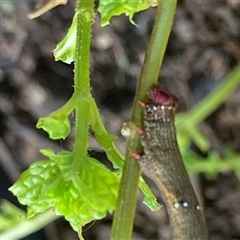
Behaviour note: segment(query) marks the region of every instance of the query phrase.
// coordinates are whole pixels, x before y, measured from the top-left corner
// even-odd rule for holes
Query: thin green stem
[[[61,216],[57,216],[52,210],[49,210],[45,212],[37,215],[37,216],[29,220],[25,220],[23,219],[21,223],[20,223],[16,226],[8,231],[4,232],[0,234],[0,239],[8,239],[15,240],[23,238],[29,235],[30,234],[35,232],[41,229],[47,225],[60,217]]]
[[[176,4],[176,0],[172,1],[159,1],[159,4],[154,26],[150,41],[149,47],[146,54],[143,68],[142,69],[141,75],[134,102],[131,119],[132,122],[137,125],[141,125],[142,121],[141,110],[138,104],[138,100],[146,100],[147,96],[146,94],[153,84],[157,83],[160,69],[169,37],[175,13]],[[122,239],[126,240],[131,239],[134,218],[137,198],[139,177],[141,172],[138,164],[131,156],[131,152],[135,150],[139,151],[141,150],[140,146],[139,137],[137,137],[132,140],[127,140],[127,145],[126,162],[124,166],[117,204],[112,229],[111,240],[117,240]]]
[[[49,116],[54,117],[65,115],[63,116],[69,116],[73,111],[74,110],[77,99],[75,94],[73,94],[71,98],[60,108],[50,114]]]
[[[240,65],[237,65],[231,72],[222,83],[195,106],[192,109],[185,113],[181,113],[177,115],[176,122],[177,128],[180,134],[179,135],[180,137],[181,132],[186,136],[192,140],[202,151],[208,151],[211,145],[209,141],[198,129],[198,124],[200,123],[221,105],[226,99],[236,88],[240,83]]]
[[[77,17],[77,24],[76,47],[75,67],[74,72],[74,82],[75,90],[74,94],[78,99],[76,106],[76,138],[75,142],[74,149],[75,156],[73,161],[72,168],[74,171],[78,171],[80,165],[83,158],[79,158],[79,154],[83,155],[87,154],[88,144],[88,134],[89,117],[90,95],[90,56],[91,30],[92,25],[94,16],[94,4],[93,0],[87,1],[77,0],[77,5],[76,10],[78,14]]]
[[[179,114],[177,117],[176,121],[178,129],[187,129],[192,126],[195,126],[201,122],[215,110],[221,105],[230,94],[240,83],[240,65],[239,65],[235,67],[235,68],[226,78],[221,84],[208,95],[193,108],[191,110],[184,114]]]
[[[235,155],[229,156],[226,157],[226,159],[222,159],[216,154],[214,157],[212,156],[209,157],[208,161],[203,161],[203,159],[197,156],[193,155],[185,160],[185,164],[190,175],[191,176],[193,176],[197,174],[202,173],[206,174],[207,177],[211,177],[212,178],[221,172],[225,172],[234,171],[239,178],[240,174],[240,170],[239,159],[240,155],[236,155],[234,152]]]

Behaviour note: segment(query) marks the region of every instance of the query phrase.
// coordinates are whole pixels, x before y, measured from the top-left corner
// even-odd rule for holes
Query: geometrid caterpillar
[[[191,184],[180,153],[176,137],[175,118],[175,109],[178,103],[178,99],[173,95],[162,89],[158,84],[152,87],[149,93],[149,103],[140,102],[140,104],[143,108],[144,122],[144,129],[138,128],[138,131],[141,135],[141,142],[145,154],[131,153],[137,159],[144,174],[154,181],[160,192],[168,213],[169,218],[172,231],[173,238],[179,240],[179,239],[186,240],[207,240],[207,230],[203,213],[195,194]]]

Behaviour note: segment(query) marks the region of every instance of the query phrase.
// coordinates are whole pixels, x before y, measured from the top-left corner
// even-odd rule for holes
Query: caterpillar
[[[204,240],[208,238],[207,230],[203,213],[202,207],[200,206],[191,184],[180,153],[176,137],[175,118],[175,110],[178,104],[178,99],[172,94],[163,89],[158,85],[154,85],[149,92],[149,103],[140,102],[140,104],[143,108],[143,116],[144,130],[139,130],[140,136],[140,140],[144,150],[143,155],[133,154],[138,160],[141,169],[144,174],[154,181],[160,192],[168,213],[169,218],[172,231],[173,239],[194,240]]]

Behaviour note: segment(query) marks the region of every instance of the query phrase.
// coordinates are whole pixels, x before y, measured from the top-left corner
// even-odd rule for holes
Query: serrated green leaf
[[[123,160],[119,154],[116,148],[114,148],[113,143],[113,142],[116,138],[116,136],[112,135],[112,134],[99,131],[95,131],[95,126],[93,126],[95,137],[100,146],[103,148],[106,153],[108,158],[112,163],[115,169],[116,168],[122,168],[123,166],[124,161]]]
[[[59,139],[64,139],[69,135],[70,131],[70,123],[68,117],[63,118],[57,117],[50,117],[50,116],[48,117],[40,118],[36,126],[39,130],[41,128],[44,130],[48,133],[50,138],[54,140]]]
[[[113,165],[113,167],[117,169],[118,168],[122,169],[124,162],[124,158],[115,145],[114,142],[117,138],[116,136],[109,133],[108,132],[105,127],[102,121],[94,99],[91,99],[90,106],[90,122],[96,139],[98,143],[104,150],[109,160]]]
[[[157,6],[159,1],[155,0],[120,0],[116,1],[108,0],[101,0],[99,6],[98,11],[100,12],[101,16],[101,26],[105,26],[109,24],[110,20],[113,16],[117,16],[123,14],[124,14],[129,17],[130,21],[134,24],[133,20],[132,22],[133,15],[137,12],[144,10],[150,7]]]
[[[152,211],[156,211],[160,209],[160,206],[156,199],[156,198],[150,189],[146,184],[143,179],[140,179],[139,186],[144,195],[144,201],[143,201],[145,205],[147,205]]]
[[[77,13],[75,13],[71,26],[63,40],[56,45],[58,46],[54,49],[53,54],[54,52],[55,61],[59,61],[60,60],[68,64],[72,63],[75,59],[75,51],[76,39],[77,21]]]
[[[18,198],[21,203],[28,206],[28,217],[32,217],[41,212],[45,211],[50,208],[53,208],[57,214],[62,215],[69,221],[74,230],[78,231],[81,236],[81,227],[92,220],[102,218],[106,215],[107,211],[112,212],[115,208],[120,178],[118,173],[113,173],[102,164],[96,160],[87,156],[83,157],[78,156],[82,164],[80,169],[71,170],[71,166],[74,156],[72,152],[60,152],[59,154],[55,154],[52,150],[45,149],[41,152],[51,160],[44,160],[34,163],[21,175],[19,179],[10,189]]]

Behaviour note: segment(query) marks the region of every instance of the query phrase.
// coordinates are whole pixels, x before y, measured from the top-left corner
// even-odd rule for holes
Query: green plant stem
[[[77,98],[75,94],[73,94],[71,98],[60,108],[50,114],[49,116],[54,117],[61,116],[63,115],[68,116],[72,113],[74,109],[76,104]]]
[[[74,95],[79,99],[76,104],[76,138],[74,148],[74,153],[75,155],[72,166],[73,171],[78,171],[80,167],[81,163],[81,159],[85,159],[79,157],[80,153],[82,155],[87,154],[88,144],[88,133],[89,117],[90,95],[90,53],[91,33],[91,29],[93,21],[94,15],[94,5],[93,0],[87,1],[77,0],[76,10],[78,14],[77,17],[77,23],[76,46],[75,68],[74,71],[74,82],[75,90]]]
[[[134,101],[133,112],[132,110],[131,121],[137,125],[141,125],[142,121],[141,110],[138,104],[138,100],[146,100],[147,96],[146,94],[153,84],[157,83],[160,69],[169,37],[175,13],[176,4],[177,0],[173,1],[159,1],[159,4],[153,30],[150,41],[149,47],[146,54],[143,68],[142,69],[141,76]],[[119,191],[119,195],[115,212],[111,236],[111,240],[118,240],[122,239],[126,240],[131,239],[134,218],[137,198],[137,192],[140,173],[140,169],[138,164],[131,156],[131,152],[135,150],[139,151],[141,150],[140,146],[139,137],[137,137],[132,140],[127,140],[127,145],[126,162],[124,166],[122,179]]]
[[[177,117],[176,122],[178,129],[187,129],[191,127],[191,126],[195,126],[201,122],[215,110],[221,105],[230,94],[240,83],[240,65],[239,65],[235,67],[235,68],[226,78],[220,85],[209,94],[193,108],[189,111],[188,112],[183,114],[179,114]]]
[[[97,135],[100,134],[101,134],[102,139],[104,136],[108,136],[109,134],[105,126],[101,117],[98,109],[96,103],[93,98],[91,98],[90,115],[91,115],[90,119],[92,128],[95,134],[95,138],[97,139]],[[109,142],[104,144],[103,143],[99,143],[101,146],[105,151],[108,158],[112,163],[115,169],[116,168],[122,169],[123,167],[124,161],[124,157],[120,151],[114,143],[113,140]]]
[[[0,239],[5,240],[9,239],[14,240],[20,239],[25,237],[32,233],[33,233],[41,229],[47,225],[60,217],[61,216],[57,216],[52,210],[49,210],[45,212],[37,215],[37,216],[29,220],[25,220],[23,219],[21,223],[20,223],[16,226],[8,231],[4,232],[0,234]]]
[[[176,120],[176,124],[179,134],[179,136],[183,134],[189,138],[203,151],[207,151],[210,149],[211,145],[208,139],[202,134],[198,128],[198,124],[200,123],[221,105],[226,99],[236,88],[240,83],[240,65],[237,65],[229,74],[222,83],[202,100],[188,112],[178,114]]]

